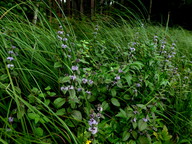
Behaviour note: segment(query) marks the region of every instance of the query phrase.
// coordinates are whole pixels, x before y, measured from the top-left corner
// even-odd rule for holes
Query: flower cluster
[[[58,33],[57,37],[61,42],[62,40],[61,48],[66,49],[68,49],[69,52],[71,52],[71,50],[68,45],[68,40],[69,34],[65,34],[65,32],[63,30],[62,26],[58,27],[62,30],[57,31],[57,35]],[[65,55],[69,58],[71,58],[71,55]]]
[[[98,131],[98,124],[101,117],[101,113],[103,110],[103,108],[99,105],[98,104],[97,109],[98,113],[94,113],[94,111],[92,111],[92,113],[90,115],[90,120],[88,122],[89,126],[90,126],[88,130],[90,131],[92,135],[95,135]]]
[[[9,49],[8,53],[9,55],[6,59],[8,62],[7,67],[10,68],[14,68],[13,60],[14,62],[14,59],[15,61],[14,56],[18,55],[14,52],[14,50],[16,47],[17,46],[13,46]]]

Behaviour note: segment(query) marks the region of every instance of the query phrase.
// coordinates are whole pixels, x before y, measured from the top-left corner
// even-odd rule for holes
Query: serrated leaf
[[[130,132],[126,131],[124,131],[122,137],[122,141],[127,141],[128,140],[130,136]]]
[[[62,67],[62,64],[59,62],[55,62],[54,64],[54,68],[58,68]]]
[[[73,110],[71,115],[72,115],[73,118],[80,121],[82,120],[82,116],[81,112],[77,110]]]
[[[127,75],[126,74],[124,78],[126,79],[126,80],[129,86],[133,85],[132,84],[132,76],[128,74]]]
[[[103,101],[101,107],[102,105],[103,110],[106,110],[109,106],[109,104],[105,101]]]
[[[60,116],[65,114],[66,112],[67,111],[63,108],[58,110],[57,109],[56,115],[60,115]]]
[[[113,98],[111,98],[111,100],[112,104],[118,107],[120,106],[120,104],[118,100],[119,99]]]
[[[138,129],[141,131],[145,130],[147,127],[148,126],[146,122],[144,122],[141,118],[138,122]]]
[[[59,98],[55,99],[53,103],[54,103],[55,107],[58,108],[62,107],[65,103],[66,102],[65,98]]]
[[[67,77],[61,77],[58,79],[58,83],[64,83],[70,81],[70,77],[66,76]]]
[[[126,112],[122,109],[121,108],[119,113],[118,111],[118,115],[117,113],[116,117],[127,118],[127,116]]]

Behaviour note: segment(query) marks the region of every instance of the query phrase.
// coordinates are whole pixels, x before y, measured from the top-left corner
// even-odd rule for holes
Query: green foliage
[[[111,143],[120,144],[128,143],[132,144],[165,143],[182,143],[182,141],[190,141],[191,113],[191,92],[190,88],[191,82],[191,53],[189,53],[192,44],[182,39],[175,41],[176,37],[172,37],[175,31],[171,29],[169,34],[159,27],[141,26],[137,23],[135,27],[124,21],[121,25],[117,24],[106,27],[110,24],[98,20],[98,25],[94,26],[86,36],[86,30],[85,31],[76,25],[75,28],[79,28],[81,32],[72,30],[71,25],[64,26],[61,22],[62,28],[55,30],[49,24],[42,16],[39,25],[35,26],[18,18],[12,19],[12,13],[0,21],[0,27],[4,28],[0,31],[0,67],[0,106],[1,114],[0,118],[1,128],[1,142],[16,143],[20,143],[24,139],[26,143],[84,143],[89,139],[94,143]],[[90,133],[90,113],[95,119],[99,106],[103,110],[96,123],[98,130],[96,134]],[[86,38],[78,37],[74,37],[84,34]],[[183,45],[188,45],[187,49],[183,49]]]

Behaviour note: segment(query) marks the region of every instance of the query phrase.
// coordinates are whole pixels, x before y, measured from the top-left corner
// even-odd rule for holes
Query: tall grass
[[[168,30],[162,26],[155,26],[143,23],[139,20],[130,22],[125,20],[120,16],[118,22],[114,19],[110,17],[105,18],[96,18],[95,21],[78,21],[66,18],[63,19],[55,18],[56,23],[53,27],[40,12],[38,18],[38,25],[33,25],[23,12],[24,19],[8,10],[5,10],[2,14],[0,25],[1,29],[0,42],[1,67],[0,88],[0,108],[1,112],[0,121],[1,125],[0,140],[3,143],[78,143],[82,144],[89,140],[95,143],[144,143],[186,143],[190,143],[191,129],[191,66],[191,58],[192,44],[190,40],[192,36],[191,33],[181,28],[169,28]],[[90,114],[96,114],[97,108],[97,104],[100,104],[104,111],[98,125],[99,132],[95,135],[90,133],[88,122]],[[8,64],[13,64],[15,67],[8,67]],[[13,62],[6,58],[13,57]],[[60,37],[68,39],[63,40],[59,40]],[[74,66],[79,67],[74,71]],[[91,83],[85,82],[86,78]],[[64,34],[58,34],[58,31],[62,32]],[[172,55],[171,52],[177,53]],[[168,60],[169,53],[171,56]],[[13,122],[10,118],[14,118]],[[78,88],[81,88],[81,93]],[[70,90],[63,90],[65,88]]]

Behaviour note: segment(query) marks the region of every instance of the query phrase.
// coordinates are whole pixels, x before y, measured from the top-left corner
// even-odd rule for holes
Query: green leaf
[[[113,98],[111,98],[111,100],[112,104],[118,107],[120,106],[120,104],[118,100],[119,99]]]
[[[73,118],[79,121],[83,120],[82,119],[82,115],[80,111],[74,110],[73,110],[71,115],[72,115]]]
[[[28,113],[28,116],[29,118],[34,120],[34,119],[38,117],[39,119],[40,116],[38,114],[34,113]]]
[[[38,96],[42,98],[46,97],[45,96],[45,94],[44,93],[40,93]]]
[[[141,118],[138,122],[138,127],[140,131],[142,131],[146,129],[148,125],[146,124],[148,123],[144,122]]]
[[[104,109],[102,110],[107,110],[105,109],[109,108],[109,104],[105,101],[103,101],[101,107]]]
[[[126,80],[129,86],[133,85],[132,84],[132,76],[130,74],[126,74],[128,75],[124,75],[126,76],[124,77]]]
[[[141,136],[137,139],[139,139],[140,144],[149,144],[149,142],[147,138],[148,137]]]
[[[116,116],[116,117],[127,118],[127,116],[126,112],[122,109],[120,109],[120,111]]]
[[[61,77],[58,79],[58,83],[64,83],[70,81],[70,77],[66,76],[67,77]]]
[[[47,91],[51,90],[51,87],[49,86],[44,89]]]
[[[48,106],[50,104],[50,100],[49,99],[45,99],[44,104]]]
[[[0,76],[0,81],[4,81],[4,80],[8,79],[8,75],[6,74],[4,74]]]
[[[113,97],[116,96],[116,89],[111,89],[111,93]]]
[[[55,107],[58,108],[62,107],[65,103],[66,102],[65,98],[59,98],[55,99],[53,103],[54,103]]]
[[[39,127],[35,129],[35,134],[39,136],[43,136],[43,129]]]
[[[63,108],[58,110],[57,109],[56,115],[60,115],[61,116],[65,114],[66,112],[67,111]]]
[[[55,62],[54,64],[54,68],[58,68],[62,67],[62,64],[59,62]]]
[[[146,106],[142,104],[135,104],[142,109],[146,110]]]
[[[137,139],[137,135],[138,135],[136,131],[132,131],[131,133],[134,138]]]
[[[126,131],[124,131],[122,137],[122,141],[127,141],[128,140],[130,136],[130,132]]]

